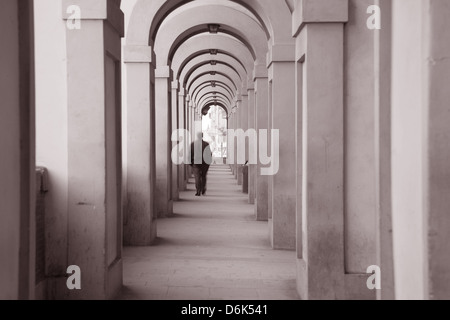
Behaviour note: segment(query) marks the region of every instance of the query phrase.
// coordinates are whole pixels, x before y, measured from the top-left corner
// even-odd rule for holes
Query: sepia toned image
[[[271,315],[266,301],[320,300],[450,300],[450,0],[0,0],[0,206],[0,300],[104,300],[187,301],[177,312],[180,316]],[[219,307],[202,301],[235,301]]]

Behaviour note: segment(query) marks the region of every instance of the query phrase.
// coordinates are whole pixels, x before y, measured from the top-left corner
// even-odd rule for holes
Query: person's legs
[[[192,166],[195,179],[196,191],[196,196],[200,196],[200,195],[202,191],[202,171],[200,166],[195,165],[193,166]]]
[[[207,175],[209,170],[209,166],[204,166],[202,169],[202,193],[204,196],[207,190]]]

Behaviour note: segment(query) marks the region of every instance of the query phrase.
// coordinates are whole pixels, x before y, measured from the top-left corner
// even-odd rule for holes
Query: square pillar
[[[172,87],[171,108],[172,106],[171,115],[171,127],[170,138],[173,132],[179,128],[179,122],[178,91],[179,85],[177,80],[172,83]],[[180,166],[175,164],[171,160],[172,168],[172,182],[171,184],[172,188],[171,193],[172,191],[172,201],[179,201],[179,184],[178,182],[180,173],[179,172]],[[169,152],[172,153],[172,148],[177,147],[178,142],[172,142],[172,147]]]
[[[91,5],[81,0],[63,0],[63,15],[66,20],[69,16],[65,10],[71,5],[78,5],[83,10],[89,11],[90,15],[81,21],[82,27],[78,30],[66,29],[67,63],[68,178],[68,265],[78,265],[82,273],[82,290],[74,290],[67,293],[70,299],[110,299],[118,293],[122,285],[122,238],[121,127],[121,38],[123,34],[123,13],[114,1],[99,0],[94,11],[84,7]]]
[[[23,1],[6,1],[2,3],[0,13],[0,25],[2,32],[2,49],[0,53],[0,94],[2,101],[0,112],[0,166],[3,170],[0,184],[0,300],[26,300],[35,298],[35,196],[36,192],[35,173],[35,114],[34,91],[34,62],[33,1],[25,0]]]
[[[448,209],[450,205],[449,193],[450,169],[449,159],[450,149],[448,142],[450,138],[450,130],[448,123],[450,119],[449,92],[446,88],[450,74],[449,18],[450,10],[447,1],[411,1],[397,0],[392,2],[392,50],[392,151],[392,213],[394,253],[395,287],[396,298],[408,300],[450,300],[450,265],[449,261],[450,221]]]
[[[258,77],[255,81],[256,128],[257,132],[259,133],[259,130],[268,130],[268,77]],[[268,221],[268,177],[261,174],[262,165],[259,160],[256,169],[256,189],[255,212],[257,221]],[[258,134],[258,150],[261,143],[266,143],[260,141],[261,134]]]
[[[375,80],[375,94],[376,100],[375,111],[375,122],[376,124],[375,135],[377,159],[376,164],[376,187],[377,219],[378,223],[377,230],[377,265],[382,269],[381,282],[381,290],[377,290],[377,298],[380,300],[391,300],[395,299],[394,265],[393,256],[392,213],[392,175],[391,168],[392,164],[391,160],[392,156],[391,147],[392,130],[391,125],[391,88],[392,56],[392,0],[377,0],[382,12],[381,21],[382,29],[375,32],[375,64],[379,71],[376,75]]]
[[[246,93],[242,95],[242,99],[240,111],[241,119],[241,127],[244,132],[247,132],[248,128],[249,121],[248,120],[248,97],[247,93]],[[240,185],[243,185],[248,186],[248,174],[244,176],[243,172],[243,168],[241,168],[240,175],[240,179],[242,180]],[[249,139],[246,139],[245,144],[245,160],[249,162]],[[248,188],[244,189],[244,193],[248,193]],[[247,179],[247,181],[243,180]]]
[[[170,87],[171,69],[167,66],[158,66],[155,72],[155,110],[157,119],[155,125],[156,132],[155,136],[156,140],[156,193],[157,211],[159,219],[171,216],[173,213],[172,184],[172,173],[171,148],[172,144],[171,139],[172,130],[171,129],[172,125],[171,86]]]
[[[186,112],[185,105],[186,105],[185,101],[184,88],[181,88],[178,94],[178,101],[179,129],[187,129],[186,122]],[[185,191],[187,186],[186,183],[186,165],[182,164],[179,169],[179,178],[178,183],[179,191]],[[186,141],[184,141],[184,150],[188,150]]]
[[[192,109],[189,104],[189,96],[186,96],[186,104],[185,108],[186,112],[186,128],[188,132],[190,135],[187,139],[185,147],[186,147],[186,150],[190,150],[190,143],[192,140],[192,132],[193,128],[192,117]],[[185,165],[186,171],[186,177],[185,182],[186,180],[186,189],[188,183],[192,176],[192,170],[190,165]]]
[[[246,112],[246,110],[244,110],[243,103],[242,97],[239,97],[239,99],[237,103],[238,108],[236,113],[237,115],[238,124],[237,125],[237,129],[243,129],[245,133],[246,130],[245,128],[246,126],[246,117],[244,117],[244,111]],[[240,186],[244,185],[243,184],[243,175],[242,168],[241,168],[244,163],[236,163],[236,167],[237,183]],[[238,146],[236,143],[236,153],[237,151]]]
[[[256,130],[256,123],[255,100],[255,93],[253,88],[248,90],[248,130]],[[257,164],[249,164],[249,181],[248,185],[249,199],[248,198],[249,204],[255,204],[256,180],[256,172]],[[252,150],[258,150],[253,147],[249,145],[248,151],[251,152],[255,152]],[[248,158],[250,159],[250,153]]]
[[[236,142],[234,145],[234,155],[233,170],[234,176],[237,181],[238,186],[239,184],[239,167],[237,155],[238,146]],[[236,131],[240,126],[239,106],[238,102],[236,102],[233,118],[233,129]]]
[[[127,178],[126,189],[126,197],[127,201],[124,207],[124,245],[135,246],[147,246],[152,244],[157,234],[157,221],[155,193],[156,172],[155,167],[155,151],[153,147],[155,143],[155,115],[153,102],[154,86],[151,81],[154,71],[152,63],[152,48],[139,46],[125,46],[124,50],[127,81],[127,131],[126,135],[127,143],[127,151],[126,174]]]
[[[228,136],[228,142],[227,144],[229,149],[232,145],[234,149],[232,154],[233,158],[230,158],[231,152],[228,152],[227,160],[230,165],[232,173],[235,179],[237,176],[236,170],[237,154],[237,144],[235,143],[231,143],[231,138],[232,137]],[[233,109],[233,113],[231,113],[228,123],[229,127],[229,129],[234,130],[236,130],[237,126],[237,116],[234,109]]]
[[[274,61],[270,64],[269,71],[269,78],[272,84],[271,87],[272,108],[269,117],[272,121],[272,130],[278,130],[279,134],[279,143],[275,148],[278,154],[272,154],[272,161],[278,161],[279,166],[278,170],[275,174],[268,177],[269,181],[269,224],[271,244],[274,249],[281,249],[294,250],[296,233],[295,224],[296,219],[295,212],[297,196],[296,193],[296,178],[292,173],[296,171],[295,134],[295,63],[292,61],[282,61],[281,57],[277,56],[275,46],[272,53]],[[285,54],[291,51],[292,60],[294,59],[295,49],[293,45],[289,47],[283,47],[281,51]],[[277,155],[280,159],[274,159]]]
[[[319,1],[306,0],[297,1],[293,19],[294,28],[293,33],[296,38],[296,69],[297,114],[297,139],[301,139],[302,151],[298,150],[299,143],[297,143],[297,157],[301,156],[301,171],[297,170],[297,177],[301,182],[296,185],[301,186],[302,206],[297,211],[297,288],[301,299],[345,299],[346,281],[344,263],[344,90],[344,24],[348,19],[348,1]],[[362,287],[366,285],[366,278],[357,279]]]

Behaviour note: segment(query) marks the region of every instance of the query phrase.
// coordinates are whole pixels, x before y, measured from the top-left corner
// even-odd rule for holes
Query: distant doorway
[[[227,143],[228,116],[227,112],[224,108],[220,106],[212,105],[212,106],[205,108],[202,113],[203,114],[202,121],[202,128],[204,135],[204,140],[210,143],[214,163],[221,164],[226,163],[227,153]]]

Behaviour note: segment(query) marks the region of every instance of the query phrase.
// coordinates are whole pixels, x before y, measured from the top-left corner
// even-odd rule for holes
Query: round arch
[[[197,56],[187,61],[176,73],[174,69],[176,75],[176,79],[183,80],[189,72],[193,69],[212,62],[213,60],[218,64],[223,64],[231,68],[240,75],[241,80],[246,79],[248,75],[245,69],[239,61],[233,57],[225,54],[218,53],[214,55],[210,54],[210,51]]]
[[[198,59],[196,64],[192,63],[192,65],[187,65],[180,78],[179,79],[180,82],[183,83],[187,82],[190,77],[194,75],[198,71],[208,67],[210,71],[218,71],[218,68],[214,66],[220,66],[223,68],[228,68],[230,71],[235,73],[239,78],[241,82],[245,79],[246,74],[239,71],[233,66],[224,61],[218,59],[216,60],[210,60],[203,59],[199,60]]]
[[[203,96],[199,98],[199,100],[196,104],[197,106],[201,106],[205,103],[204,102],[209,100],[210,99],[217,100],[217,101],[221,100],[222,101],[226,104],[230,106],[232,106],[232,100],[231,100],[223,94],[219,92],[206,92]]]
[[[227,6],[233,2],[250,11],[260,24],[267,38],[271,44],[280,43],[284,44],[293,43],[292,32],[292,4],[288,1],[258,0],[217,0],[216,3],[222,6]],[[148,45],[153,46],[154,41],[157,34],[162,23],[171,12],[182,6],[193,2],[193,0],[136,0],[131,16],[127,36],[127,44],[134,45]],[[200,0],[194,1],[199,2]]]
[[[189,84],[200,76],[210,73],[211,74],[221,74],[229,78],[236,86],[236,91],[240,91],[241,86],[239,86],[242,82],[240,75],[235,72],[231,69],[225,66],[219,65],[214,66],[208,65],[204,65],[194,70],[193,70],[189,77],[186,77],[182,83],[183,86],[189,87]]]
[[[169,64],[171,58],[178,47],[182,43],[192,36],[205,31],[212,33],[216,33],[222,30],[232,35],[246,46],[252,54],[253,59],[261,62],[265,61],[267,51],[268,52],[267,39],[260,25],[246,15],[237,10],[217,5],[207,5],[193,9],[188,9],[178,14],[175,19],[169,20],[165,20],[158,32],[155,39],[154,46],[158,65],[164,65]],[[218,30],[210,30],[210,25],[217,26]]]
[[[172,67],[176,75],[178,70],[188,63],[188,61],[199,54],[209,53],[213,52],[222,55],[226,55],[240,63],[247,73],[247,80],[251,80],[251,76],[254,70],[255,62],[247,48],[240,42],[229,37],[218,34],[219,35],[208,35],[210,36],[202,35],[193,37],[188,40],[179,47],[173,58]]]
[[[190,93],[194,90],[190,90],[196,88],[198,85],[207,82],[216,81],[220,81],[226,83],[235,93],[237,90],[237,86],[228,76],[218,73],[212,75],[209,73],[205,73],[201,75],[200,75],[195,79],[193,79],[190,83],[188,87],[186,87],[187,91]]]
[[[210,82],[206,82],[201,84],[196,88],[194,90],[192,93],[193,100],[195,100],[198,95],[201,91],[202,89],[209,88],[214,88],[214,86],[212,86]],[[216,87],[224,89],[230,96],[230,97],[234,97],[235,96],[231,90],[232,89],[228,87],[224,84],[220,82],[216,82],[215,85]]]
[[[204,115],[206,110],[210,111],[209,110],[212,106],[216,106],[222,108],[225,112],[228,119],[229,114],[229,110],[223,105],[220,102],[216,103],[211,102],[202,107],[201,113]]]
[[[229,95],[227,91],[225,89],[221,88],[217,88],[205,87],[205,88],[199,91],[197,96],[195,97],[194,101],[201,101],[206,95],[210,94],[214,94],[214,93],[222,96],[226,98],[230,105],[234,98],[234,97]]]

